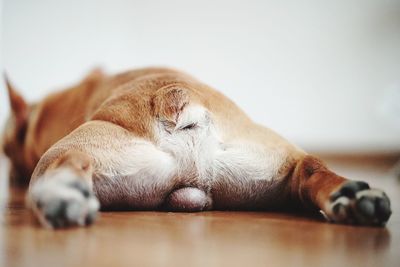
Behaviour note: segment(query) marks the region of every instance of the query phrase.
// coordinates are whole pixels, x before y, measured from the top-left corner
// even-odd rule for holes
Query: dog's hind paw
[[[28,195],[28,204],[31,208],[39,220],[45,227],[52,228],[59,228],[73,226],[85,226],[93,223],[96,217],[100,206],[99,202],[93,193],[88,184],[83,178],[79,177],[71,171],[67,169],[61,169],[56,172],[40,178],[32,187]]]
[[[356,181],[349,181],[331,195],[328,203],[324,212],[329,220],[336,223],[340,223],[364,225],[370,225],[381,226],[385,225],[391,214],[390,201],[386,194],[382,191],[377,189],[370,189],[368,183]]]

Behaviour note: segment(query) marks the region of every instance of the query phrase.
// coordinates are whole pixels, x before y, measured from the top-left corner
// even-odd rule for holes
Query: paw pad
[[[31,206],[36,215],[43,225],[53,228],[57,228],[80,225],[81,226],[88,225],[94,222],[99,208],[99,202],[90,189],[87,183],[81,178],[75,176],[72,172],[68,172],[63,170],[62,173],[55,174],[50,177],[44,177],[35,184],[29,194]]]
[[[367,183],[358,181],[350,181],[342,186],[342,187],[331,195],[327,207],[326,212],[328,219],[334,222],[343,223],[367,225],[376,225],[381,226],[385,224],[391,215],[390,202],[388,197],[383,191],[376,189],[371,189]]]

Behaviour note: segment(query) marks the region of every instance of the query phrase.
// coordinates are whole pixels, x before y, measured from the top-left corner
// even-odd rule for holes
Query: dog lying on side
[[[366,182],[351,181],[332,172],[317,158],[294,146],[271,130],[255,123],[231,101],[220,93],[188,75],[178,71],[162,68],[146,68],[109,76],[96,69],[77,85],[60,92],[49,95],[39,103],[28,105],[7,80],[7,84],[12,111],[3,134],[3,149],[11,161],[15,175],[31,178],[27,197],[29,206],[43,226],[53,228],[88,225],[93,222],[100,207],[110,209],[192,211],[213,210],[278,210],[290,206],[312,207],[323,211],[327,219],[333,222],[363,225],[384,225],[391,215],[390,202],[385,193],[376,189],[371,189]]]

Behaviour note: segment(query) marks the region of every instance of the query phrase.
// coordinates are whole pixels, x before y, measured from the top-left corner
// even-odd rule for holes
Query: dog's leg
[[[71,225],[80,225],[82,226],[90,224],[94,221],[99,207],[99,203],[92,190],[92,176],[93,166],[90,157],[85,153],[75,149],[69,149],[53,158],[54,161],[50,163],[45,155],[44,160],[40,162],[38,166],[39,169],[47,165],[43,173],[34,177],[31,183],[27,198],[28,204],[39,220],[44,226],[52,228],[64,227]],[[52,150],[50,149],[50,155]]]
[[[300,200],[306,207],[311,205],[323,211],[328,220],[339,223],[343,223],[367,225],[384,225],[391,215],[390,202],[387,196],[383,191],[376,189],[371,189],[367,183],[359,181],[352,181],[337,175],[328,169],[318,158],[308,155],[298,161],[291,178],[289,182],[291,194],[295,200]]]
[[[226,142],[222,151],[218,152],[215,161],[215,168],[216,176],[213,189],[214,206],[223,209],[250,209],[255,208],[278,209],[286,205],[310,207],[323,211],[328,220],[339,223],[343,223],[367,225],[384,225],[391,215],[390,202],[383,190],[371,189],[367,183],[358,181],[352,181],[337,175],[328,169],[321,160],[315,157],[308,155],[268,129],[252,124],[248,124],[240,127],[241,131],[236,132],[236,136],[232,135],[239,124],[234,124],[226,120],[219,120],[219,129],[228,129],[223,133],[235,142]]]
[[[52,146],[42,157],[33,173],[28,194],[28,203],[43,225],[54,228],[75,225],[84,225],[92,222],[99,208],[99,200],[102,205],[107,206],[117,205],[142,208],[156,209],[170,189],[168,186],[172,184],[169,179],[174,165],[169,155],[158,150],[149,142],[136,137],[130,132],[114,124],[102,121],[91,121],[84,124]]]

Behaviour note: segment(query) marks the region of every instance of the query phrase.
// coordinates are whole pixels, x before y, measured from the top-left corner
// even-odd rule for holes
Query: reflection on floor
[[[5,161],[0,159],[0,209],[3,204],[0,216],[0,266],[162,266],[336,266],[400,266],[400,184],[389,171],[393,161],[374,159],[347,159],[328,157],[329,166],[342,175],[357,179],[363,179],[386,190],[391,199],[394,213],[386,228],[356,227],[325,223],[319,218],[308,218],[303,216],[275,213],[253,212],[162,213],[158,212],[103,212],[99,220],[94,226],[87,228],[51,231],[40,228],[31,217],[23,205],[24,191],[16,188],[9,189],[5,182]]]

